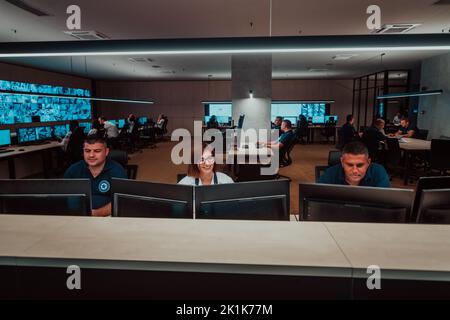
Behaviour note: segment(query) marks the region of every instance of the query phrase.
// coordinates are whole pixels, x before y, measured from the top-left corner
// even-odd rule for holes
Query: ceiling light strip
[[[408,35],[370,35],[348,36],[321,36],[230,38],[171,39],[125,40],[38,42],[22,42],[0,43],[0,58],[39,57],[80,56],[130,56],[163,55],[230,54],[251,53],[294,53],[335,52],[346,53],[363,52],[435,50],[450,50],[450,34],[412,34]]]
[[[439,95],[443,93],[443,90],[427,90],[429,91],[414,92],[398,93],[390,94],[379,96],[378,95],[377,100],[389,99],[394,98],[409,97],[422,96],[435,95]]]

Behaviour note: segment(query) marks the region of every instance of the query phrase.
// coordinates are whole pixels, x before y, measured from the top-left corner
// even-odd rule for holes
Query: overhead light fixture
[[[381,35],[359,35],[343,36],[269,37],[235,38],[207,38],[185,39],[113,40],[71,41],[49,42],[0,43],[0,58],[41,57],[74,56],[114,56],[165,55],[226,54],[255,53],[290,53],[313,52],[339,52],[396,51],[437,50],[450,50],[450,34],[445,33],[437,34]]]
[[[68,95],[49,94],[37,93],[32,93],[20,92],[4,90],[0,90],[0,94],[5,95],[10,95],[31,96],[44,97],[59,98],[74,99],[91,100],[95,101],[114,102],[123,103],[146,104],[154,104],[153,101],[142,100],[120,99],[111,98],[91,97],[84,97]]]
[[[389,99],[394,98],[411,97],[422,96],[435,95],[439,95],[443,93],[443,90],[425,90],[427,91],[411,92],[400,93],[386,94],[388,95],[377,96],[377,100]]]
[[[231,101],[202,101],[201,104],[230,104],[233,102]]]
[[[253,99],[254,97],[252,89],[251,91],[250,89],[249,94],[250,99]]]
[[[306,103],[335,103],[335,100],[272,100],[272,103],[279,104],[289,104]]]

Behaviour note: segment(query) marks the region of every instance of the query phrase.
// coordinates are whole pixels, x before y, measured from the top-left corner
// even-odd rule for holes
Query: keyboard
[[[16,151],[14,150],[0,150],[0,154],[8,153]]]

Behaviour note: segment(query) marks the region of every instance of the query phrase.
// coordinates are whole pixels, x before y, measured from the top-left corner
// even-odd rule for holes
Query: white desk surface
[[[204,220],[107,218],[79,217],[49,217],[0,215],[0,265],[1,257],[59,259],[104,260],[135,262],[165,263],[167,268],[174,268],[174,263],[202,265],[201,271],[215,271],[230,272],[237,269],[241,271],[249,270],[277,274],[295,274],[307,272],[318,273],[317,269],[327,268],[327,275],[334,267],[336,273],[350,275],[349,264],[324,225],[320,223],[293,223],[287,222]]]
[[[450,271],[450,225],[425,225],[403,224],[361,224],[339,223],[324,223],[354,268],[364,269],[364,275],[367,267],[371,265],[378,265],[381,269],[421,271]],[[450,273],[446,278],[450,280]]]
[[[367,277],[366,268],[371,265],[378,265],[384,270],[381,277],[401,273],[403,277],[417,279],[444,279],[450,282],[450,225],[421,225],[297,222],[154,219],[71,217],[27,216],[0,215],[0,264],[11,263],[12,258],[16,264],[27,263],[28,258],[36,258],[33,265],[39,260],[80,260],[86,263],[96,261],[100,266],[114,268],[118,261],[128,268],[140,268],[137,264],[146,262],[146,268],[152,270],[159,268],[163,270],[192,270],[206,272],[227,272],[301,275],[325,275],[348,276],[353,272],[356,277]]]
[[[408,150],[424,151],[432,149],[431,148],[431,141],[417,139],[411,138],[402,138],[405,142],[399,141],[399,145],[401,149]]]
[[[17,145],[9,147],[8,149],[13,150],[15,150],[12,152],[4,153],[0,153],[0,158],[6,158],[25,154],[44,150],[60,147],[61,146],[59,142],[55,141],[51,141],[50,143],[41,145],[21,146],[17,146]],[[19,149],[23,149],[25,151],[19,151]]]

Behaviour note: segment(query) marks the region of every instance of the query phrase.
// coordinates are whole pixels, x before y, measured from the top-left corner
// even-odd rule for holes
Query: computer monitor
[[[199,186],[195,188],[195,207],[196,219],[215,219],[260,220],[289,220],[290,208],[290,179],[280,179],[276,180],[251,182],[244,182],[229,184],[222,184],[206,186]]]
[[[450,188],[446,189],[423,190],[421,197],[420,204],[418,212],[417,223],[444,224],[450,224]]]
[[[6,147],[11,145],[11,134],[9,129],[5,129],[7,130],[0,130],[0,147]]]
[[[298,117],[289,116],[285,116],[284,118],[283,116],[283,122],[284,120],[288,120],[290,121],[292,126],[296,126],[297,125]]]
[[[388,188],[360,187],[341,185],[303,183],[299,185],[299,206],[302,220],[313,221],[357,222],[401,223],[408,222],[410,215],[414,193],[413,190]]]
[[[118,128],[121,129],[123,128],[126,122],[125,119],[119,119],[118,122]]]
[[[193,218],[193,186],[189,186],[173,184],[152,183],[151,182],[112,178],[112,184],[111,191],[113,195],[113,217],[158,218]]]
[[[338,116],[336,115],[327,115],[329,116],[325,116],[325,123],[330,122],[337,123],[338,121]]]
[[[18,144],[19,143],[20,144],[39,141],[47,140],[52,138],[52,130],[50,126],[45,126],[47,127],[33,127],[21,128],[17,129]]]
[[[91,184],[89,179],[18,179],[16,180],[0,180],[0,212],[6,214],[52,215],[86,216],[91,215]]]
[[[325,116],[321,115],[319,116],[313,116],[312,119],[312,123],[315,124],[321,124],[325,123]]]
[[[115,126],[117,126],[117,121],[115,120],[106,120]]]
[[[450,189],[450,176],[436,176],[434,177],[423,177],[419,178],[416,186],[416,190],[413,208],[411,218],[411,222],[415,222],[417,219],[422,193],[424,190],[445,189]]]
[[[204,124],[206,125],[210,120],[212,116],[204,116]]]
[[[138,123],[141,125],[146,125],[148,122],[148,118],[146,117],[139,117],[138,119]]]
[[[92,127],[92,123],[90,122],[82,122],[84,123],[80,123],[80,127],[84,128],[84,133],[87,134],[89,133]]]
[[[53,127],[53,136],[63,138],[66,136],[70,129],[69,123],[64,125],[57,125]]]

